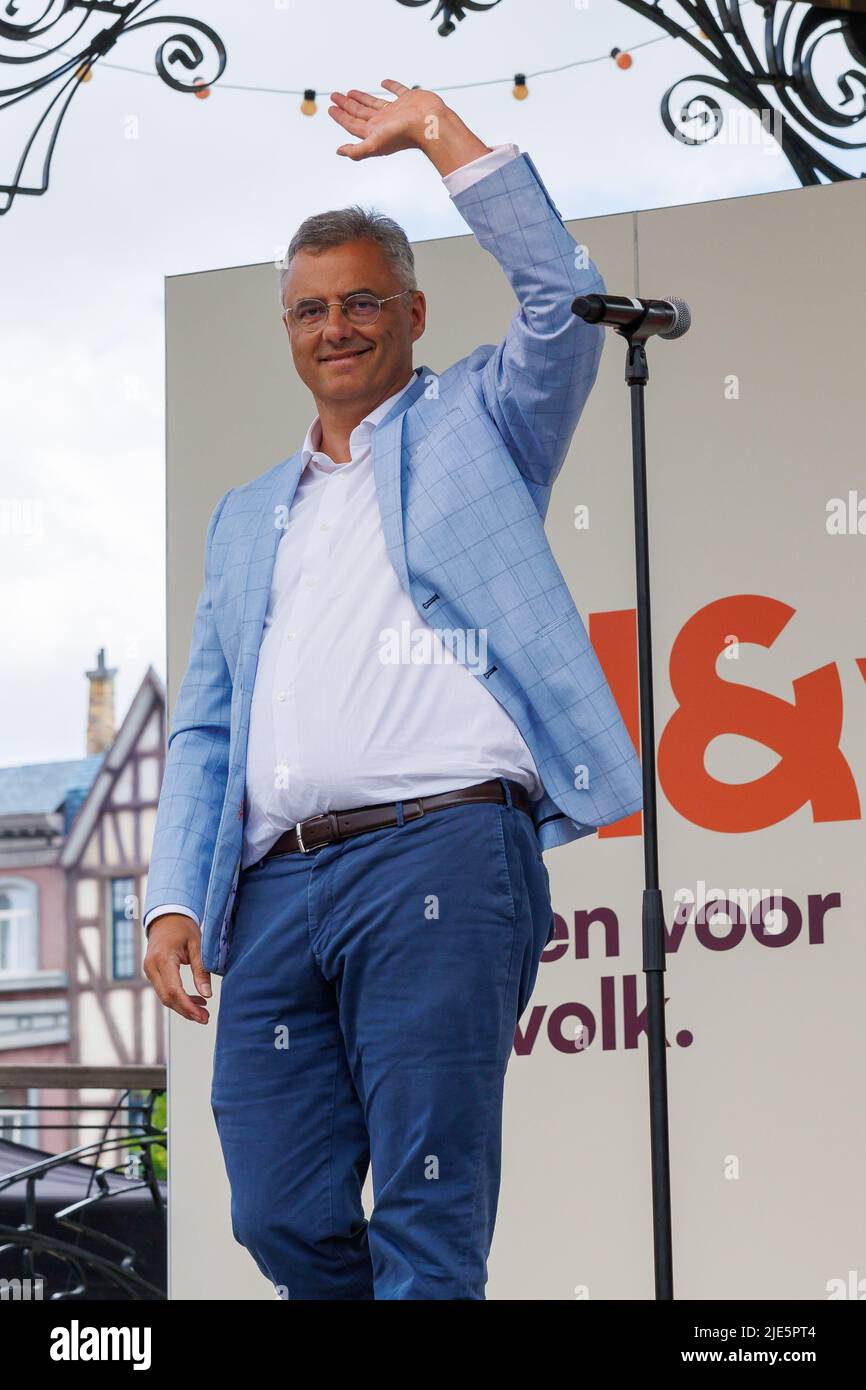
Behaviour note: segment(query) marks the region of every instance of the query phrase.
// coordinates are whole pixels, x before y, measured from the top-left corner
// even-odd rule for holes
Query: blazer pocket
[[[545,636],[555,629],[568,623],[572,619],[572,614],[567,614],[551,621],[536,631],[535,637],[538,638]]]
[[[409,457],[412,461],[423,456],[431,449],[437,446],[442,438],[465,424],[466,418],[462,410],[458,405],[449,410],[432,424],[426,433],[422,435],[418,442],[409,448]]]

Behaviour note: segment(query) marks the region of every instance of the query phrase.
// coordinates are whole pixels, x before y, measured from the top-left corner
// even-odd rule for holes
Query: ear
[[[423,292],[419,291],[413,296],[411,309],[413,322],[412,333],[412,342],[417,341],[423,334],[426,328],[426,299]]]

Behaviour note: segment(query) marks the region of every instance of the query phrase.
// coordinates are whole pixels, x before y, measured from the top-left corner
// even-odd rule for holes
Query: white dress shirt
[[[319,451],[321,419],[312,421],[303,444],[301,473],[283,534],[278,544],[252,696],[246,770],[246,809],[241,868],[258,861],[286,829],[321,812],[441,793],[501,775],[520,783],[534,800],[543,790],[532,755],[511,717],[471,670],[484,668],[484,634],[467,634],[462,654],[471,669],[443,645],[434,629],[419,615],[387,557],[371,460],[374,429],[416,377],[413,371],[404,385],[367,415],[350,433],[350,461],[334,461]],[[443,178],[451,197],[519,153],[514,144],[501,145]],[[145,927],[160,913],[177,912],[199,919],[189,907],[167,903],[149,912]]]

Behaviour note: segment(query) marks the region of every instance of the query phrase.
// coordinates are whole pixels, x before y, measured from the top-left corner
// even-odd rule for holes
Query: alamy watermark
[[[486,629],[461,629],[422,627],[413,627],[409,620],[403,619],[399,631],[395,628],[383,628],[379,634],[379,659],[383,665],[442,665],[460,663],[473,672],[485,673],[488,666]]]
[[[719,144],[739,147],[753,145],[760,145],[766,154],[782,155],[783,118],[781,112],[775,108],[752,108],[735,106],[722,115],[721,111],[707,110],[691,113],[685,108],[681,114],[681,121],[691,123],[700,119],[705,127],[709,124],[715,124],[714,134],[705,133],[700,138],[690,134],[686,125],[676,128],[672,134],[680,143],[705,144],[711,139]]]

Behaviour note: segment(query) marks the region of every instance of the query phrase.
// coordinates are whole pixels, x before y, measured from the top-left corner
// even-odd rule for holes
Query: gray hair
[[[374,241],[380,246],[402,289],[417,289],[413,250],[404,230],[396,221],[373,208],[366,209],[357,204],[350,207],[318,213],[307,218],[294,234],[279,268],[279,293],[281,310],[285,308],[284,295],[291,260],[300,251],[317,252],[339,246],[353,240],[364,238]]]

